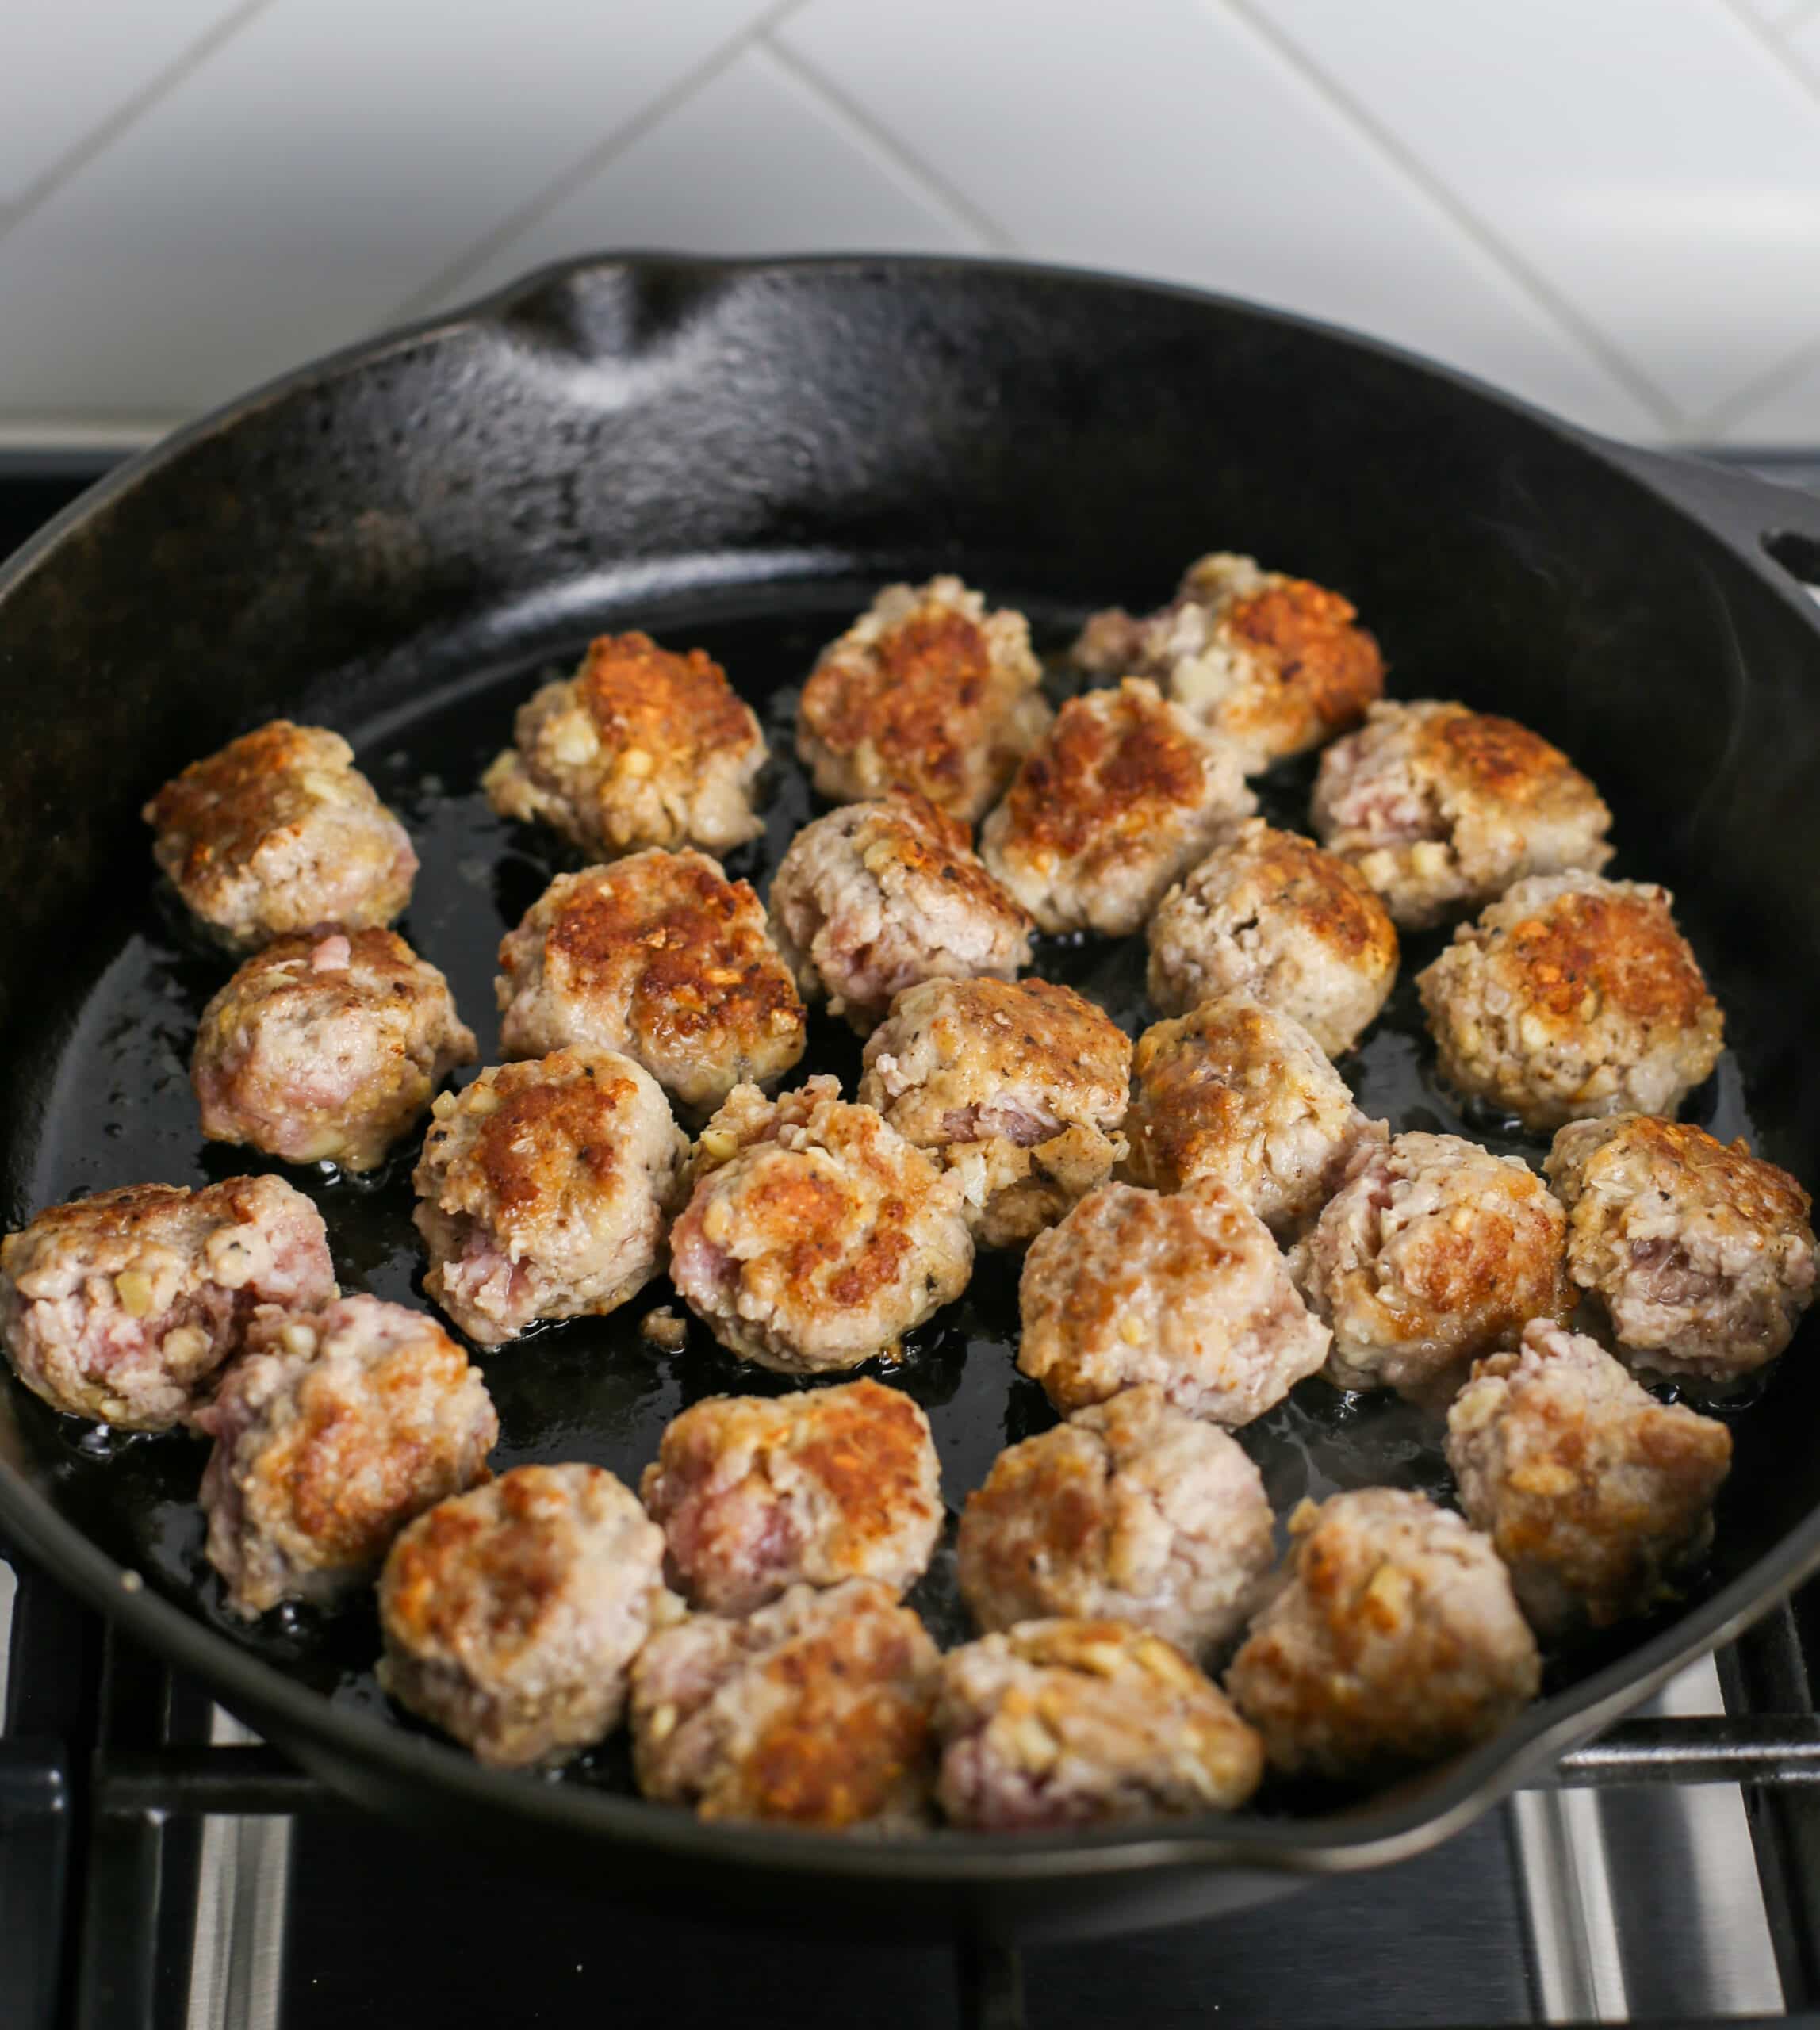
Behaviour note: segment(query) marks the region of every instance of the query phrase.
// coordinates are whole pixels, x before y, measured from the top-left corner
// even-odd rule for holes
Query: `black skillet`
[[[188,1182],[257,1166],[198,1142],[183,1071],[197,1011],[225,970],[155,894],[140,802],[180,764],[275,713],[340,727],[416,833],[426,867],[406,925],[490,1044],[492,947],[558,864],[547,841],[492,820],[472,787],[531,681],[608,623],[710,647],[768,717],[778,753],[770,837],[734,862],[761,880],[812,802],[788,754],[789,694],[820,642],[883,580],[952,569],[1027,611],[1052,645],[1093,605],[1155,603],[1192,556],[1229,546],[1347,590],[1384,642],[1398,695],[1458,696],[1533,723],[1590,769],[1618,813],[1619,872],[1667,880],[1727,1010],[1731,1051],[1690,1115],[1820,1179],[1820,1087],[1808,1039],[1820,959],[1820,624],[1797,577],[1820,561],[1820,504],[1713,469],[1613,446],[1382,347],[1223,300],[1060,273],[942,259],[728,264],[638,257],[549,270],[466,315],[354,349],[192,427],[96,487],[1,573],[0,992],[13,1101],[2,1145],[7,1224],[78,1190],[152,1178]],[[1810,1333],[1732,1416],[1738,1451],[1711,1564],[1676,1611],[1550,1660],[1545,1699],[1481,1750],[1389,1794],[1267,1794],[1251,1814],[1089,1837],[868,1842],[715,1826],[636,1800],[611,1745],[558,1780],[492,1774],[389,1710],[371,1683],[371,1608],[236,1626],[198,1557],[197,1446],[182,1437],[120,1442],[55,1416],[9,1380],[0,1396],[0,1529],[333,1784],[376,1806],[600,1880],[852,1931],[1081,1932],[1209,1913],[1431,1844],[1759,1612],[1820,1562],[1820,1372]],[[695,1395],[754,1385],[699,1332],[671,1359],[636,1336],[636,1307],[488,1358],[512,1460],[591,1457],[634,1477],[665,1418]],[[1015,1266],[987,1261],[967,1297],[918,1336],[898,1379],[931,1409],[951,1503],[1048,1411],[1011,1369]],[[1277,1501],[1382,1478],[1446,1491],[1432,1424],[1394,1402],[1341,1399],[1316,1381],[1247,1434]],[[347,1285],[412,1297],[408,1154],[371,1185],[311,1173]],[[1434,1083],[1406,990],[1348,1071],[1366,1105],[1402,1127],[1462,1125]],[[1040,963],[1144,1019],[1132,948],[1052,944]],[[943,1565],[917,1597],[944,1641],[965,1632]],[[822,1023],[810,1064],[852,1074],[854,1046]],[[1307,768],[1266,785],[1268,808],[1297,818]]]

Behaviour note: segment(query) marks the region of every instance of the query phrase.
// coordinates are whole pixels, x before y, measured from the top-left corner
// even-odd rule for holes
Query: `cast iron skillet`
[[[13,1100],[0,1151],[8,1224],[80,1188],[257,1166],[197,1143],[182,1074],[197,1006],[224,972],[155,901],[140,801],[182,764],[276,712],[342,726],[417,834],[427,869],[406,925],[489,1040],[490,947],[549,875],[548,845],[482,814],[471,783],[535,674],[609,622],[709,645],[787,736],[789,695],[814,647],[883,580],[951,568],[1029,610],[1052,642],[1093,604],[1155,603],[1187,559],[1224,545],[1347,589],[1386,645],[1397,694],[1456,695],[1536,724],[1588,766],[1619,813],[1619,871],[1668,880],[1728,1011],[1732,1052],[1692,1115],[1820,1179],[1820,1094],[1807,1037],[1820,956],[1820,627],[1796,576],[1820,559],[1820,506],[1771,487],[1605,443],[1387,349],[1227,301],[1070,274],[941,259],[724,263],[640,257],[551,269],[456,317],[353,349],[186,430],[96,487],[1,573],[0,1004]],[[0,1530],[335,1785],[371,1803],[615,1883],[853,1929],[1077,1932],[1207,1913],[1430,1845],[1753,1618],[1820,1562],[1820,1366],[1806,1340],[1734,1419],[1738,1455],[1711,1567],[1679,1611],[1551,1661],[1547,1697],[1480,1751],[1389,1794],[1268,1797],[1260,1813],[1096,1836],[871,1843],[708,1825],[631,1798],[611,1750],[561,1782],[493,1774],[388,1714],[370,1686],[370,1614],[232,1633],[196,1561],[196,1447],[180,1438],[116,1446],[51,1415],[10,1381],[0,1397]],[[668,1369],[619,1320],[558,1333],[489,1361],[512,1457],[596,1456],[630,1473],[684,1397],[750,1383],[703,1339]],[[1002,1262],[920,1341],[900,1379],[932,1408],[952,1496],[1045,1411],[1009,1369],[1013,1277]],[[1431,1442],[1395,1404],[1351,1404],[1311,1383],[1259,1437],[1274,1497],[1362,1479],[1433,1480]],[[408,1158],[366,1189],[317,1177],[345,1284],[409,1297]],[[1457,1124],[1429,1076],[1404,1002],[1350,1073],[1399,1126]],[[1099,950],[1049,947],[1044,969],[1086,981],[1139,1020],[1130,968]],[[779,772],[772,838],[743,862],[761,875],[809,801],[790,765]],[[923,1603],[950,1641],[952,1596],[939,1572]],[[1293,772],[1269,794],[1287,814],[1306,786]],[[826,1025],[818,1061],[853,1064]]]

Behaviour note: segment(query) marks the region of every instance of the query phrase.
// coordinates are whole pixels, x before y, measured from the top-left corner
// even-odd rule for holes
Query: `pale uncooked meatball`
[[[1545,1171],[1568,1209],[1567,1263],[1571,1278],[1601,1308],[1623,1359],[1640,1369],[1722,1384],[1759,1368],[1785,1349],[1815,1291],[1816,1256],[1809,1196],[1792,1176],[1752,1154],[1741,1139],[1727,1148],[1700,1129],[1642,1115],[1565,1125],[1556,1136]]]
[[[954,1650],[942,1660],[936,1722],[943,1750],[937,1794],[945,1816],[956,1825],[987,1831],[1036,1831],[1238,1809],[1251,1798],[1263,1772],[1261,1741],[1219,1690],[1181,1651],[1157,1635],[1113,1619],[1050,1619],[1031,1621]]]
[[[1228,1433],[1171,1406],[1159,1386],[1132,1387],[1000,1454],[984,1484],[968,1496],[959,1529],[958,1572],[961,1591],[978,1624],[988,1631],[1048,1616],[1117,1619],[1155,1631],[1192,1655],[1202,1656],[1238,1632],[1252,1610],[1257,1583],[1274,1561],[1274,1516],[1257,1468]]]
[[[1148,925],[1148,997],[1163,1014],[1177,1016],[1228,993],[1244,993],[1302,1025],[1331,1057],[1348,1050],[1379,1013],[1394,983],[1399,961],[1399,940],[1388,914],[1370,887],[1351,864],[1301,837],[1251,818],[1167,894]]]
[[[1030,960],[1030,920],[972,852],[967,828],[919,796],[895,794],[876,802],[846,806],[813,822],[795,837],[780,865],[769,894],[774,933],[806,998],[827,998],[830,1010],[864,1035],[882,1018],[896,994],[927,979],[987,976],[1011,981]]]
[[[607,1314],[634,1295],[662,1266],[665,1221],[682,1197],[688,1145],[654,1079],[628,1058],[612,1052],[562,1052],[487,1069],[464,1091],[439,1098],[413,1182],[420,1201],[413,1219],[431,1255],[423,1287],[463,1331],[483,1346],[503,1344],[537,1321]]]
[[[971,1273],[974,1247],[961,1208],[960,1184],[883,1122],[873,1108],[841,1101],[837,1081],[823,1075],[770,1102],[753,1086],[738,1087],[704,1129],[696,1150],[694,1192],[672,1233],[672,1277],[680,1294],[725,1346],[762,1366],[793,1374],[845,1369],[897,1352],[903,1335],[961,1293]]]
[[[1416,1399],[1446,1392],[1473,1358],[1511,1342],[1531,1318],[1566,1319],[1575,1304],[1565,1265],[1565,1219],[1558,1202],[1519,1157],[1501,1157],[1453,1136],[1410,1132],[1360,1151],[1347,1179],[1289,1259],[1310,1310],[1332,1329],[1332,1346],[1324,1372],[1336,1388],[1358,1392],[1387,1387]]]
[[[932,981],[904,990],[867,1044],[859,1095],[910,1141],[935,1155],[964,1181],[967,1213],[979,1239],[994,1247],[1021,1246],[1106,1178],[1127,1148],[1118,1128],[1127,1108],[1132,1053],[1131,1040],[1100,1009],[1071,988],[1045,981]]]
[[[1692,950],[1675,926],[1669,892],[1650,884],[1613,882],[1591,874],[1538,877],[1516,883],[1469,925],[1416,979],[1444,1078],[1462,1095],[1515,1116],[1531,1130],[1551,1130],[1567,1120],[1630,1111],[1672,1116],[1688,1093],[1710,1075],[1723,1048],[1723,1021]]]
[[[387,1694],[469,1747],[481,1762],[498,1768],[555,1767],[604,1737],[619,1722],[627,1699],[630,1664],[651,1633],[680,1618],[682,1606],[662,1584],[663,1537],[617,1477],[593,1465],[524,1465],[431,1508],[404,1528],[389,1551],[377,1591],[384,1649],[377,1676]]]
[[[800,1581],[825,1587],[854,1576],[876,1580],[900,1595],[925,1571],[943,1527],[939,1467],[925,1413],[902,1392],[867,1379],[780,1398],[712,1397],[693,1405],[669,1423],[642,1482],[644,1504],[666,1537],[670,1569],[692,1605],[723,1614],[746,1614]]]
[[[1237,1427],[1254,1419],[1322,1365],[1330,1342],[1327,1327],[1310,1316],[1266,1228],[1228,1188],[1209,1178],[1167,1196],[1121,1182],[1100,1187],[1030,1246],[1020,1283],[1020,1370],[1040,1383],[1056,1408],[1070,1412],[1143,1383],[1156,1383],[1172,1405],[1213,1423]]]
[[[496,990],[501,1013],[500,1052],[507,1058],[539,1056],[561,1048],[619,1051],[646,1068],[679,1106],[699,1118],[743,1081],[764,1085],[781,1078],[803,1055],[807,1025],[789,967],[770,939],[764,908],[748,883],[728,881],[716,861],[695,851],[650,850],[557,878],[500,944]]]
[[[1375,1486],[1303,1504],[1289,1522],[1293,1541],[1283,1588],[1256,1621],[1226,1675],[1225,1687],[1243,1715],[1262,1733],[1271,1767],[1286,1774],[1361,1781],[1385,1778],[1453,1756],[1496,1733],[1538,1693],[1540,1658],[1504,1566],[1487,1538],[1416,1493]]]
[[[474,1061],[476,1038],[459,1019],[445,977],[391,931],[330,929],[271,942],[243,964],[204,1009],[190,1071],[206,1138],[249,1146],[295,1163],[331,1160],[351,1172],[372,1170],[427,1109],[436,1087],[454,1067]]]
[[[1049,722],[1050,710],[1040,693],[1041,667],[1030,649],[1028,622],[1012,609],[989,611],[980,593],[944,574],[919,587],[889,585],[842,635],[823,650],[802,692],[797,723],[797,749],[821,793],[843,802],[873,798],[895,789],[918,792],[963,822],[974,823],[1000,795],[1019,761]]]
[[[101,1193],[48,1209],[0,1243],[0,1335],[20,1379],[56,1410],[128,1430],[163,1431],[186,1419],[239,1344],[255,1307],[267,1304],[313,1308],[331,1300],[337,1291],[324,1220],[312,1201],[276,1177],[234,1178],[200,1190],[149,1184]]]
[[[1731,1435],[1722,1424],[1684,1407],[1661,1404],[1592,1340],[1540,1320],[1524,1328],[1520,1348],[1481,1359],[1449,1412],[1446,1450],[1466,1517],[1490,1537],[1532,1626],[1545,1635],[1561,1635],[1585,1622],[1598,1627],[1646,1611],[1673,1591],[1673,1578],[1711,1542],[1711,1504],[1730,1466]]]
[[[1361,730],[1339,741],[1322,756],[1311,808],[1314,829],[1329,850],[1356,864],[1400,926],[1421,928],[1492,900],[1523,876],[1602,868],[1614,851],[1606,840],[1611,816],[1592,785],[1558,749],[1516,722],[1451,703],[1376,703]]]
[[[1058,933],[1084,928],[1114,936],[1138,930],[1171,884],[1205,854],[1221,833],[1256,809],[1234,749],[1201,730],[1148,681],[1133,679],[1111,689],[1086,692],[1065,704],[1049,730],[1025,757],[1004,799],[985,822],[980,852],[987,866],[1046,932]]]

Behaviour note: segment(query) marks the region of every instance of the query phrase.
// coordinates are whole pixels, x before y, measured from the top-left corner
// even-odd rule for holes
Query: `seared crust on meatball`
[[[665,1220],[680,1197],[688,1146],[654,1079],[626,1056],[607,1051],[562,1052],[487,1069],[465,1090],[439,1098],[413,1181],[420,1201],[413,1218],[431,1258],[423,1286],[462,1330],[482,1346],[500,1345],[538,1320],[606,1314],[626,1301],[662,1266]]]
[[[1030,649],[1028,622],[1012,609],[987,611],[982,595],[945,574],[917,588],[900,583],[886,588],[847,631],[823,650],[801,694],[796,746],[820,793],[843,802],[873,798],[895,789],[915,791],[965,823],[975,822],[999,795],[1021,757],[1047,726],[1052,714],[1040,691],[1042,668]]]
[[[1121,1182],[1101,1186],[1031,1245],[1020,1281],[1020,1371],[1040,1382],[1057,1409],[1071,1412],[1143,1382],[1159,1384],[1170,1404],[1209,1421],[1236,1427],[1253,1420],[1321,1365],[1329,1345],[1328,1329],[1309,1315],[1266,1228],[1231,1190],[1205,1178],[1167,1197]]]
[[[937,1794],[945,1815],[955,1824],[987,1831],[1033,1831],[1236,1809],[1248,1800],[1263,1773],[1261,1741],[1219,1690],[1180,1650],[1159,1636],[1116,1619],[1050,1619],[1027,1622],[954,1650],[943,1659],[936,1721],[943,1748]]]
[[[1605,841],[1611,816],[1590,781],[1556,748],[1517,722],[1447,702],[1383,703],[1371,707],[1364,728],[1337,743],[1322,756],[1311,810],[1314,829],[1329,850],[1354,863],[1401,926],[1415,929],[1439,923],[1464,907],[1479,907],[1525,876],[1602,868],[1614,850]]]
[[[1148,680],[1132,679],[1112,689],[1086,692],[1065,704],[1043,739],[1027,754],[1005,799],[985,822],[980,850],[987,866],[1045,932],[1059,933],[1083,928],[1120,936],[1138,929],[1172,882],[1202,856],[1223,831],[1256,809],[1233,749],[1202,732]]]
[[[190,1070],[205,1137],[247,1145],[296,1163],[331,1160],[354,1172],[371,1170],[429,1107],[435,1089],[454,1067],[474,1061],[477,1040],[458,1018],[445,977],[393,933],[374,928],[348,933],[334,929],[274,941],[245,963],[204,1009]]]
[[[699,1116],[718,1105],[738,1082],[772,1082],[798,1062],[806,1045],[807,1020],[788,967],[769,937],[764,911],[749,883],[728,881],[715,860],[694,851],[651,850],[557,878],[500,945],[496,990],[502,1017],[500,1050],[504,1057],[539,1056],[561,1048],[619,1051],[646,1068],[679,1105]]]
[[[1257,1468],[1228,1433],[1171,1406],[1159,1386],[1132,1387],[1000,1454],[984,1484],[967,1497],[957,1540],[959,1585],[977,1623],[989,1631],[1049,1615],[1120,1620],[1160,1634],[1192,1655],[1203,1655],[1238,1631],[1251,1612],[1256,1583],[1274,1561],[1274,1517]]]
[[[1531,1130],[1551,1130],[1567,1120],[1632,1111],[1672,1116],[1687,1094],[1710,1074],[1722,1051],[1723,1022],[1691,948],[1674,925],[1669,892],[1652,884],[1610,881],[1593,875],[1564,875],[1520,881],[1482,913],[1416,979],[1445,1079],[1461,1094],[1515,1116]]]
[[[1359,1151],[1344,1182],[1289,1261],[1310,1309],[1333,1330],[1326,1377],[1343,1390],[1389,1388],[1419,1399],[1454,1384],[1468,1360],[1512,1340],[1531,1319],[1565,1320],[1575,1304],[1565,1268],[1565,1221],[1559,1205],[1519,1157],[1502,1157],[1453,1136],[1409,1132]]]
[[[605,1737],[619,1721],[627,1699],[630,1663],[650,1634],[680,1616],[681,1605],[662,1584],[663,1537],[618,1478],[594,1465],[523,1465],[473,1491],[444,1500],[409,1524],[392,1545],[379,1582],[378,1605],[385,1647],[377,1676],[388,1695],[466,1745],[482,1763],[500,1768],[554,1767]]]
[[[780,863],[769,894],[773,932],[806,998],[827,998],[829,1008],[864,1035],[880,1020],[896,994],[927,979],[987,976],[1010,981],[1030,961],[1030,920],[972,852],[967,829],[920,796],[895,794],[876,802],[846,806],[813,822],[796,836]]]
[[[841,1101],[837,1081],[822,1075],[771,1102],[753,1086],[739,1086],[703,1131],[695,1157],[693,1193],[672,1231],[671,1275],[679,1293],[724,1346],[776,1372],[805,1373],[849,1369],[874,1356],[894,1356],[904,1335],[961,1293],[971,1271],[972,1241],[960,1210],[960,1184],[885,1124],[873,1108]]]
[[[1052,1223],[1109,1174],[1127,1147],[1117,1130],[1126,1109],[1132,1056],[1130,1040],[1099,1008],[1071,988],[1040,980],[925,982],[897,996],[887,1019],[868,1040],[858,1096],[914,1144],[933,1153],[964,1182],[967,1214],[981,1241],[995,1247],[1018,1246]]]
[[[667,1538],[670,1570],[692,1606],[735,1615],[749,1612],[800,1581],[825,1587],[854,1576],[876,1580],[900,1595],[925,1571],[944,1523],[938,1465],[926,1415],[902,1392],[864,1380],[783,1398],[715,1397],[695,1404],[669,1423],[642,1482],[642,1500]]]
[[[514,745],[496,757],[481,785],[494,809],[509,818],[546,823],[589,854],[604,859],[646,848],[694,845],[719,854],[756,836],[763,826],[752,808],[752,789],[768,754],[757,718],[734,691],[720,666],[700,649],[669,652],[640,632],[593,640],[575,676],[543,685],[516,714]]]
[[[926,1825],[934,1762],[931,1718],[940,1655],[916,1616],[877,1582],[857,1577],[824,1590],[799,1584],[742,1620],[699,1613],[652,1637],[634,1665],[631,1720],[638,1782],[646,1796],[692,1806],[703,1820],[768,1821],[825,1831],[914,1832]]]
[[[1623,1359],[1644,1370],[1724,1383],[1758,1368],[1784,1350],[1815,1290],[1816,1257],[1809,1196],[1792,1176],[1752,1154],[1741,1139],[1727,1148],[1698,1128],[1638,1115],[1568,1124],[1558,1132],[1544,1170],[1568,1210],[1567,1263],[1573,1281],[1601,1308]]]
[[[155,830],[154,856],[190,909],[220,941],[239,949],[252,949],[274,937],[332,924],[349,930],[385,925],[405,908],[419,863],[408,835],[352,763],[352,749],[339,734],[280,719],[242,736],[215,754],[190,764],[145,805],[143,815]]]
[[[130,1430],[164,1430],[186,1419],[221,1365],[237,1351],[254,1308],[267,1303],[313,1308],[332,1300],[337,1289],[323,1219],[311,1200],[274,1177],[233,1178],[200,1190],[156,1184],[120,1188],[50,1208],[0,1243],[0,1335],[20,1379],[56,1410]]]
[[[325,1605],[370,1578],[400,1528],[429,1507],[485,1477],[487,1455],[498,1437],[498,1420],[481,1377],[450,1337],[428,1316],[364,1295],[340,1298],[316,1312],[262,1307],[249,1324],[246,1351],[225,1376],[214,1401],[193,1419],[214,1442],[198,1496],[209,1519],[207,1556],[226,1582],[229,1605],[249,1619],[289,1599]]]
[[[1242,992],[1302,1024],[1330,1057],[1347,1051],[1381,1009],[1396,980],[1400,948],[1394,925],[1374,892],[1351,864],[1255,818],[1244,823],[1166,895],[1148,926],[1149,999],[1164,1015],[1179,1015],[1224,994]]]
[[[1457,1515],[1412,1492],[1375,1486],[1303,1504],[1293,1517],[1286,1584],[1256,1621],[1226,1675],[1226,1687],[1242,1714],[1262,1733],[1271,1767],[1285,1773],[1358,1780],[1388,1776],[1454,1755],[1497,1731],[1538,1693],[1540,1657],[1492,1543]]]
[[[1722,1424],[1684,1407],[1661,1404],[1592,1339],[1540,1320],[1525,1327],[1519,1350],[1483,1358],[1449,1411],[1446,1450],[1467,1519],[1489,1536],[1531,1625],[1545,1634],[1560,1635],[1584,1622],[1598,1627],[1646,1611],[1672,1591],[1673,1576],[1711,1542],[1711,1505],[1731,1462],[1731,1434]]]

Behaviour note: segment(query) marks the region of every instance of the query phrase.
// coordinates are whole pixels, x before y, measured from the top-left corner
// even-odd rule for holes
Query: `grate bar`
[[[1707,1716],[1636,1719],[1619,1723],[1599,1740],[1563,1756],[1546,1782],[1573,1787],[1670,1782],[1687,1784],[1728,1783],[1753,1789],[1820,1785],[1820,1718],[1806,1715],[1755,1715],[1748,1717]]]

